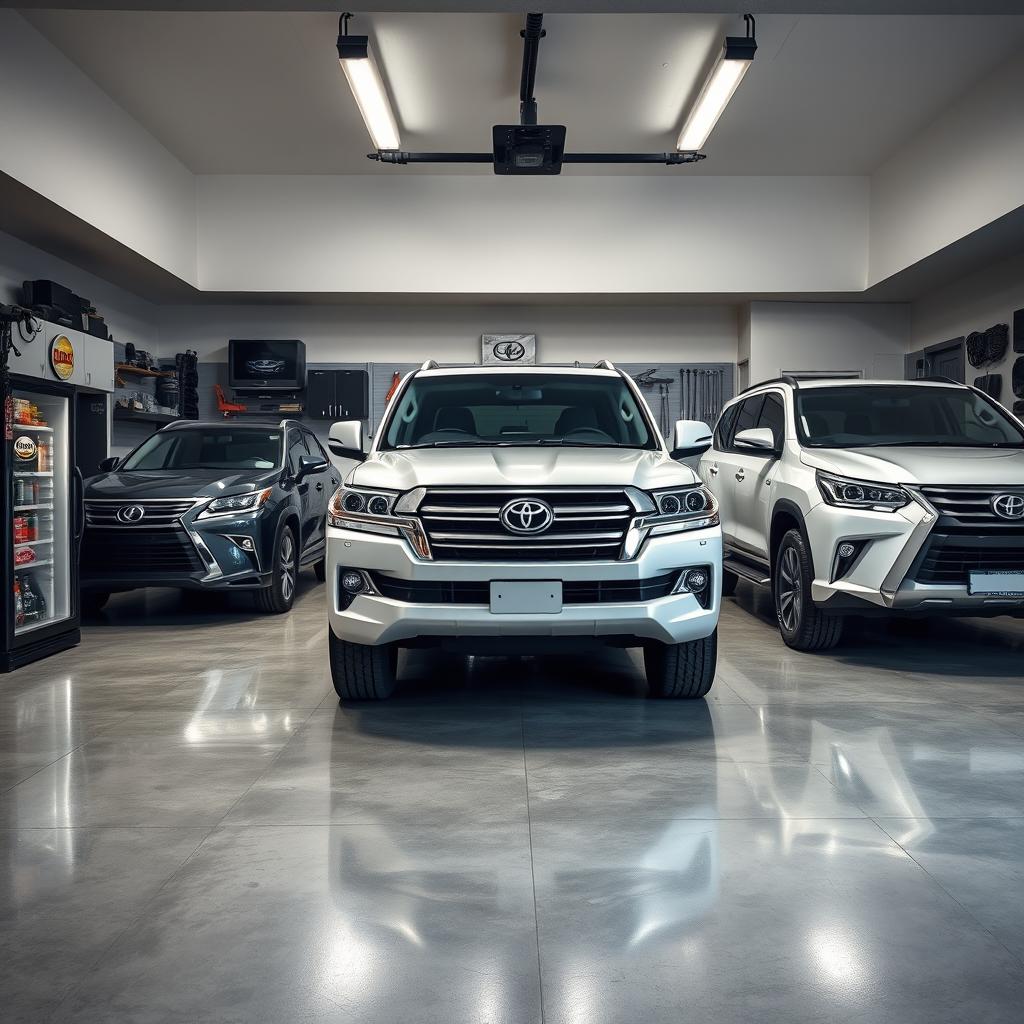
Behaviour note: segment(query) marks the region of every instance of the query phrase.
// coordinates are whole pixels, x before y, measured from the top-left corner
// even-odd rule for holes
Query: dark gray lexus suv
[[[288,612],[294,599],[297,570],[308,565],[324,580],[326,505],[341,479],[316,437],[298,421],[284,420],[276,425],[176,422],[158,431],[122,459],[108,458],[85,486],[85,524],[81,555],[82,609],[98,612],[112,592],[152,586],[208,590],[251,590],[260,609],[272,613]]]

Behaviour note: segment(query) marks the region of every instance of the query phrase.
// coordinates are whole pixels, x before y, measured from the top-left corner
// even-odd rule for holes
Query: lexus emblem
[[[507,341],[498,343],[494,346],[493,351],[494,357],[502,361],[513,362],[521,360],[524,356],[526,351],[525,347],[521,342],[515,341]]]
[[[144,518],[145,512],[144,508],[139,505],[127,505],[119,508],[116,513],[116,517],[119,522],[130,525],[138,523]]]
[[[996,515],[1007,520],[1018,520],[1024,518],[1024,495],[1016,494],[1000,494],[992,499],[992,508]]]
[[[538,534],[548,529],[554,520],[554,514],[550,505],[538,499],[516,499],[509,502],[500,510],[500,521],[509,532],[519,534]]]

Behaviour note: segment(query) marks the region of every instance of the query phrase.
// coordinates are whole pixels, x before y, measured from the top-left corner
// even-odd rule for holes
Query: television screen
[[[303,342],[298,340],[253,340],[231,339],[229,343],[229,384],[233,389],[244,389],[293,391],[305,388],[305,347]]]

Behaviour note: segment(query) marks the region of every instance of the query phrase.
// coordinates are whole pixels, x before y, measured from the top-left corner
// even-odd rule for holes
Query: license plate
[[[560,613],[562,609],[562,581],[491,581],[490,586],[490,612],[497,614],[535,614]]]
[[[969,575],[969,583],[968,590],[971,595],[1014,596],[1024,596],[1024,571],[993,572],[989,571],[972,571]]]

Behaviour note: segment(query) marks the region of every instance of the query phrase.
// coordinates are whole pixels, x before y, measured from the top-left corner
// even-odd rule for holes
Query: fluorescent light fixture
[[[753,61],[756,45],[753,35],[753,18],[747,14],[748,35],[744,37],[727,37],[722,52],[716,61],[684,123],[677,141],[677,151],[696,151],[701,150]]]
[[[369,49],[368,37],[343,34],[338,37],[338,50],[339,62],[344,72],[374,146],[378,150],[396,150],[400,148],[400,139],[397,123],[390,105],[379,70]]]

